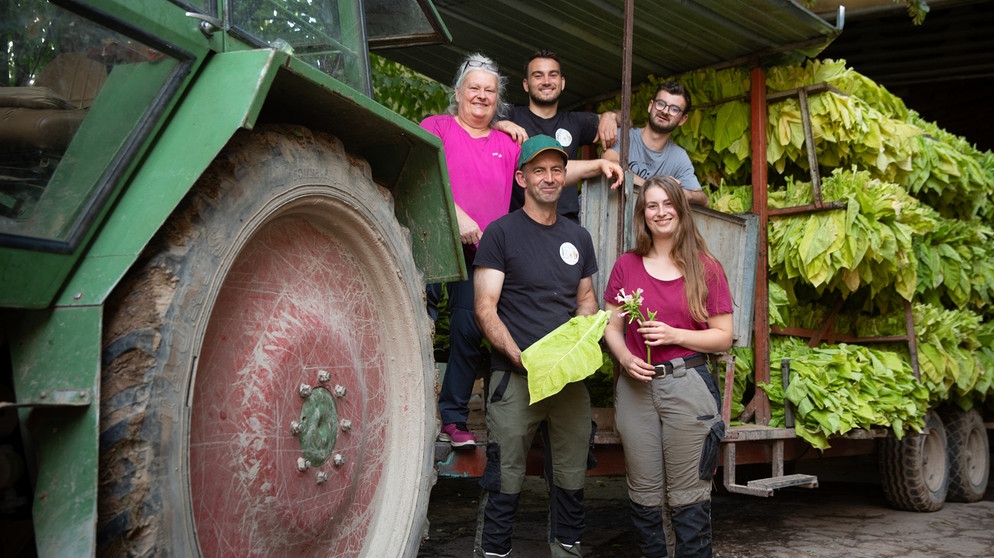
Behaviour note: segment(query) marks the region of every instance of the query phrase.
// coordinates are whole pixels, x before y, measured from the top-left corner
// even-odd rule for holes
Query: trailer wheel
[[[942,422],[936,413],[930,411],[925,418],[925,428],[921,434],[907,434],[900,440],[889,438],[881,440],[878,457],[884,494],[890,505],[897,509],[918,512],[932,512],[941,509],[945,501],[949,484],[949,471],[946,434]]]
[[[975,502],[982,499],[986,491],[990,467],[989,441],[983,418],[978,409],[974,408],[969,411],[964,411],[958,407],[949,406],[943,409],[941,414],[947,435],[950,472],[949,488],[946,500],[954,502]]]
[[[414,265],[408,236],[395,220],[390,193],[373,183],[367,163],[346,154],[340,141],[302,127],[271,127],[236,134],[177,210],[109,301],[105,318],[98,540],[100,555],[344,557],[415,556],[424,531],[429,493],[434,480],[435,382],[430,323],[424,310],[423,280]]]

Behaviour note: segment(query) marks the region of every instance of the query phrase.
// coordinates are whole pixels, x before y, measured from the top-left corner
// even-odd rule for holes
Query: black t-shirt
[[[594,112],[581,112],[559,111],[553,118],[543,119],[536,115],[526,106],[513,106],[508,119],[525,129],[529,136],[543,134],[553,137],[561,144],[571,160],[577,159],[580,145],[592,145],[597,135],[599,118]],[[579,194],[576,184],[564,188],[558,203],[557,213],[579,223]],[[523,188],[515,184],[512,192],[509,211],[513,211],[523,206],[524,200]]]
[[[484,232],[473,265],[495,269],[505,274],[497,311],[518,347],[523,350],[574,316],[577,310],[577,292],[580,280],[597,272],[597,265],[592,241],[588,231],[568,219],[560,218],[552,225],[548,226],[537,223],[522,210],[517,210],[490,223]],[[509,370],[511,366],[505,355],[495,350],[492,359],[494,369]]]

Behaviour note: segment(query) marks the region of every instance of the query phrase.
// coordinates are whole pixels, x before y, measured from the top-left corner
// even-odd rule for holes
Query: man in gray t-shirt
[[[630,129],[630,134],[628,167],[635,173],[634,181],[636,185],[640,185],[649,177],[659,175],[670,175],[679,180],[691,204],[708,207],[708,199],[697,178],[691,161],[685,150],[669,140],[671,133],[686,121],[691,106],[690,93],[681,85],[674,82],[660,84],[648,109],[649,117],[646,127]],[[605,159],[620,162],[620,141],[602,154]]]

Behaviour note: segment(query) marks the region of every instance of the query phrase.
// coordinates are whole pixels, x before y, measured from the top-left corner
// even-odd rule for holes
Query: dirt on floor
[[[851,474],[853,480],[828,480],[815,489],[784,489],[768,499],[716,491],[713,497],[714,556],[722,558],[839,558],[903,558],[994,557],[994,486],[983,500],[972,504],[948,503],[935,513],[902,512],[889,508],[878,483]],[[471,557],[479,492],[478,479],[441,478],[433,490],[428,516],[430,523],[429,537],[423,544],[418,558]],[[622,476],[589,477],[586,489],[587,527],[582,542],[585,556],[603,558],[636,558],[640,556],[628,518],[625,482]],[[547,517],[544,479],[528,476],[515,528],[513,556],[520,558],[549,556],[545,535]]]

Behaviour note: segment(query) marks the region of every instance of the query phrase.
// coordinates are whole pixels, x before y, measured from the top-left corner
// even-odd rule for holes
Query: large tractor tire
[[[949,483],[949,466],[947,454],[947,436],[942,422],[936,413],[930,411],[925,418],[925,426],[922,434],[907,434],[900,440],[889,438],[881,440],[878,458],[884,494],[891,506],[900,510],[920,512],[932,512],[941,509],[946,499]]]
[[[988,436],[983,418],[977,407],[965,412],[958,407],[951,406],[942,410],[941,416],[946,430],[950,468],[947,500],[954,502],[975,502],[983,499],[987,487],[990,468],[990,453]]]
[[[414,265],[407,233],[396,221],[389,192],[373,183],[367,162],[346,154],[340,141],[302,127],[272,127],[239,133],[226,147],[167,223],[107,304],[101,402],[101,446],[98,538],[101,556],[415,557],[425,528],[427,505],[434,479],[435,373],[422,278]]]

